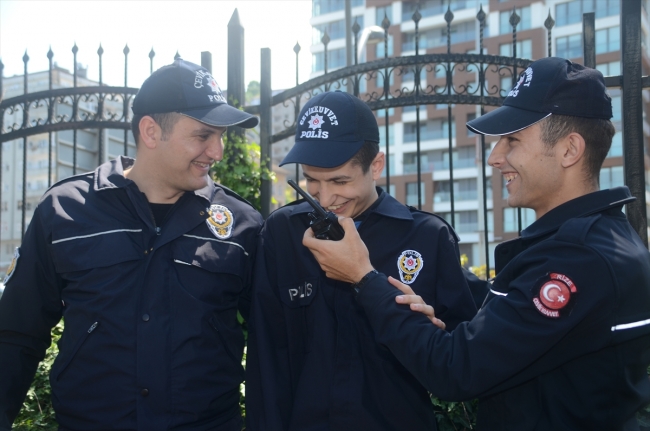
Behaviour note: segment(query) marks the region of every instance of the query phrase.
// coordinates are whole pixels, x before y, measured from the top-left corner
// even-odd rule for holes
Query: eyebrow
[[[325,179],[324,181],[331,182],[346,180],[350,180],[353,178],[352,177],[344,175],[334,177]],[[307,179],[315,179],[311,177],[303,172],[303,176]]]
[[[192,133],[194,135],[213,134],[218,133],[220,130],[222,134],[225,133],[226,129],[225,127],[221,128],[216,127],[214,128],[204,127],[200,127],[200,128],[193,130]]]

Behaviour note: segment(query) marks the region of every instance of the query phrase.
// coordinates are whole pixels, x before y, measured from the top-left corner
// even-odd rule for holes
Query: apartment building
[[[595,12],[597,68],[605,75],[619,75],[621,70],[620,33],[620,0],[429,0],[411,1],[373,0],[352,0],[352,22],[357,21],[362,28],[381,24],[385,17],[391,22],[388,31],[388,57],[415,55],[415,26],[412,17],[417,7],[422,17],[419,23],[419,54],[445,53],[447,49],[447,25],[444,16],[448,8],[455,14],[451,26],[451,53],[478,53],[479,26],[476,17],[480,6],[487,15],[484,36],[484,54],[513,56],[513,28],[509,21],[514,8],[520,18],[517,28],[516,57],[538,59],[547,56],[548,35],[544,23],[550,13],[555,21],[551,38],[552,54],[582,63],[582,13]],[[454,196],[454,225],[461,239],[461,253],[468,255],[470,265],[478,265],[485,262],[482,201],[482,161],[479,138],[465,128],[465,123],[478,115],[478,107],[471,105],[452,106],[450,128],[447,104],[420,106],[420,148],[422,210],[436,212],[451,221],[451,190]],[[416,134],[417,130],[415,106],[377,111],[383,149],[386,141],[386,120],[388,125],[390,184],[389,193],[408,205],[418,206]],[[321,39],[326,30],[329,37],[327,65],[328,72],[345,66],[345,0],[313,0],[312,28],[312,78],[324,73],[324,46]],[[533,210],[510,208],[507,204],[507,193],[502,176],[486,167],[488,238],[491,256],[496,243],[518,236],[519,220],[523,229],[536,219]],[[618,131],[601,172],[601,189],[624,184],[620,89],[610,89],[614,111],[613,121]],[[642,19],[644,76],[650,69],[649,52],[648,1],[644,0]],[[445,84],[445,68],[422,70],[420,78],[423,87]],[[391,88],[413,88],[414,73],[394,73],[390,79]],[[384,42],[364,47],[360,61],[369,61],[384,57]],[[454,73],[454,85],[476,86],[476,72],[460,70]],[[361,84],[361,93],[383,88],[381,75]],[[512,76],[504,76],[500,86],[503,96],[512,87]],[[450,179],[450,160],[449,139],[450,129],[452,137],[453,184]],[[644,112],[644,132],[647,154],[650,131]],[[646,170],[646,200],[650,203],[650,173]],[[496,138],[486,137],[486,158]],[[650,96],[644,91],[644,111],[649,108]],[[650,160],[646,154],[646,166],[650,166]]]
[[[27,137],[27,151],[25,192],[26,198],[23,204],[23,138],[2,143],[2,185],[0,241],[0,270],[4,271],[13,257],[14,249],[20,245],[22,237],[23,205],[25,206],[25,226],[28,226],[40,198],[50,185],[71,175],[91,171],[105,161],[124,154],[125,148],[124,141],[126,135],[128,156],[135,157],[135,145],[131,132],[115,129],[87,129],[74,131],[68,130],[39,134]],[[3,99],[9,99],[24,93],[24,76],[3,77]],[[55,65],[52,71],[52,89],[74,87],[74,73]],[[28,74],[27,85],[29,94],[49,89],[49,71]],[[58,100],[53,114],[60,122],[68,121],[72,112],[72,99],[67,96]],[[98,108],[98,97],[81,98],[78,105],[78,118],[95,115]],[[47,119],[48,109],[43,103],[30,107],[29,120]],[[104,100],[104,112],[110,112],[120,117],[124,108],[121,100],[108,100]],[[22,125],[22,111],[4,113],[4,127]],[[98,86],[97,82],[87,79],[84,68],[77,67],[77,87]],[[76,166],[72,166],[75,155],[75,132],[76,136]],[[53,165],[50,170],[50,157]]]

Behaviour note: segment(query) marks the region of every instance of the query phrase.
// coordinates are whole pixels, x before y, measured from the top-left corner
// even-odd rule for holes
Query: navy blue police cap
[[[143,83],[134,100],[132,108],[135,115],[143,115],[176,112],[206,124],[219,127],[227,127],[236,125],[246,128],[255,127],[259,121],[257,117],[235,108],[228,104],[218,84],[209,71],[201,66],[178,58],[172,64],[164,66],[157,70],[148,78]]]
[[[296,163],[325,168],[333,168],[344,164],[354,156],[361,148],[365,141],[379,142],[379,132],[376,119],[371,109],[362,101],[356,97],[344,92],[336,91],[322,93],[309,100],[303,107],[297,120],[295,139],[295,144],[280,164]]]
[[[494,136],[510,134],[526,128],[553,114],[609,120],[612,116],[611,99],[608,94],[601,72],[558,57],[550,57],[535,61],[521,73],[517,82],[505,99],[501,107],[467,123],[467,127],[475,133]]]

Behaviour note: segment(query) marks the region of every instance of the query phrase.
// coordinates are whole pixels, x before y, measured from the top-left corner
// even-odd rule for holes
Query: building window
[[[376,44],[376,57],[377,59],[382,58],[384,58],[385,54],[385,41],[381,41]],[[387,41],[388,51],[388,56],[392,56],[394,54],[394,50],[393,45],[394,47],[393,35],[389,34],[388,37]]]
[[[392,24],[396,24],[391,21],[393,21],[392,8],[392,4],[389,5],[376,8],[376,14],[375,21],[376,25],[382,26],[382,22],[386,16],[391,23]]]
[[[422,17],[426,17],[444,14],[447,10],[448,6],[453,11],[477,7],[475,0],[422,0],[418,2],[412,1],[402,1],[402,21],[405,22],[412,21],[412,17],[417,7]]]
[[[560,37],[556,39],[556,56],[566,58],[577,58],[582,57],[583,53],[582,42],[582,34],[577,34],[564,37]]]
[[[531,10],[530,5],[522,8],[516,8],[515,10],[517,14],[520,18],[520,21],[517,25],[516,29],[519,31],[526,30],[531,28]],[[499,16],[500,22],[500,34],[505,34],[512,33],[512,26],[509,21],[512,14],[512,9],[507,11],[502,11]]]
[[[599,64],[595,67],[605,76],[617,76],[621,74],[620,61],[614,61],[612,62]]]
[[[326,30],[330,40],[341,39],[346,38],[345,19],[334,21],[331,22],[313,26],[312,35],[312,44],[319,44]],[[360,28],[364,28],[364,19],[363,15],[352,17],[352,23],[356,19],[357,23],[359,24]]]
[[[556,27],[568,25],[582,22],[583,13],[594,12],[597,19],[602,17],[618,15],[620,12],[620,0],[575,0],[557,4],[555,10]]]
[[[612,111],[613,116],[611,120],[613,122],[621,122],[622,118],[621,97],[620,95],[612,95],[611,97]]]
[[[523,58],[532,59],[532,40],[529,39],[525,40],[516,42],[516,53],[518,58]],[[502,56],[512,57],[513,53],[512,47],[513,47],[512,43],[508,43],[506,44],[500,44],[499,48],[501,57]]]
[[[377,118],[384,118],[386,115],[386,109],[380,109],[376,111],[376,114]],[[395,115],[394,108],[390,107],[392,108],[388,108],[388,113],[389,117]]]
[[[470,178],[466,179],[454,180],[454,201],[469,201],[478,199],[477,188],[477,182],[476,178]],[[451,199],[450,181],[435,181],[434,202],[449,202]]]
[[[611,146],[609,151],[607,157],[623,157],[623,149],[622,134],[620,131],[615,133],[613,137]]]
[[[406,183],[406,205],[418,207],[418,194],[417,183]],[[425,205],[425,184],[420,182],[422,204]]]
[[[345,48],[338,49],[328,50],[328,72],[336,68],[344,67],[346,64],[346,55]],[[313,54],[312,68],[312,72],[324,71],[324,51]]]
[[[600,172],[600,186],[601,190],[610,189],[615,187],[619,187],[624,185],[624,172],[622,166],[613,166],[615,167],[602,168]]]
[[[465,233],[476,232],[478,229],[478,211],[456,211],[454,215],[454,223],[453,223],[455,231],[459,233]],[[451,219],[451,213],[447,212],[448,213],[439,213],[448,223],[452,224]]]
[[[312,0],[312,10],[313,16],[318,16],[324,14],[338,11],[345,10],[345,0]],[[351,7],[363,6],[365,0],[351,0]]]
[[[441,27],[421,32],[420,31],[419,48],[423,50],[447,45],[447,31],[446,27]],[[450,27],[451,44],[475,40],[476,32],[475,22],[464,22]],[[415,51],[415,33],[403,33],[402,40],[402,51]]]
[[[518,208],[503,208],[503,232],[518,232],[518,218],[517,213]],[[522,221],[521,219],[522,230],[527,227],[535,221],[535,214],[533,209],[527,208],[521,208],[521,213]]]
[[[381,125],[380,127],[379,125],[379,132],[380,146],[382,143],[385,147],[386,141],[387,143],[386,136],[386,129],[385,125]],[[389,124],[388,131],[388,137],[389,145],[391,144],[395,145],[394,129],[393,124]]]
[[[448,138],[449,136],[449,124],[447,119],[435,119],[424,122],[420,122],[420,141]],[[416,134],[417,130],[416,123],[404,123],[404,136],[403,143],[417,142],[417,136]],[[451,127],[452,137],[455,137],[455,121],[452,119]]]
[[[618,26],[608,28],[599,30],[596,31],[596,54],[600,54],[609,52],[620,51],[620,27]]]
[[[387,193],[392,196],[395,196],[395,186],[394,184],[390,184],[389,190]],[[386,187],[384,186],[380,186],[381,189],[385,192],[386,192]]]

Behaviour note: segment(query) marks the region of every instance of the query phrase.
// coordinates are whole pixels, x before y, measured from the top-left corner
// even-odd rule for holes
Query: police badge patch
[[[232,230],[234,226],[234,218],[232,212],[226,207],[222,205],[214,204],[207,210],[209,217],[206,221],[207,226],[216,237],[220,239],[226,239],[232,236]]]
[[[412,250],[404,250],[398,258],[397,264],[399,271],[401,281],[406,284],[410,284],[414,282],[423,266],[423,258],[419,252]]]
[[[14,255],[7,270],[7,272],[3,280],[3,283],[5,286],[13,274],[16,268],[18,259],[20,257],[19,248],[15,248],[14,253]]]

